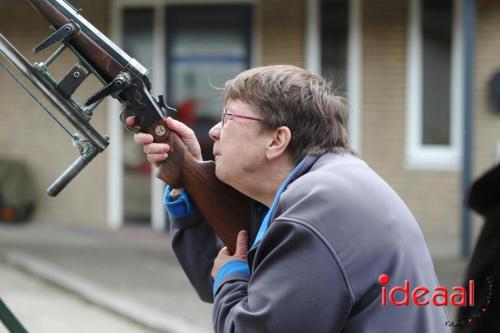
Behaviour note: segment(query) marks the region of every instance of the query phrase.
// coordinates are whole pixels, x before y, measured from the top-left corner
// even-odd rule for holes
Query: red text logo
[[[382,288],[381,294],[382,298],[382,305],[387,306],[388,302],[396,306],[408,306],[411,302],[418,306],[425,306],[431,303],[437,306],[447,306],[449,303],[454,306],[474,306],[474,280],[469,280],[467,288],[460,286],[456,286],[452,287],[450,292],[444,286],[436,286],[433,290],[423,286],[419,286],[412,288],[409,280],[404,280],[404,286],[396,286],[390,289],[386,286],[390,283],[390,276],[386,274],[381,274],[378,280]]]

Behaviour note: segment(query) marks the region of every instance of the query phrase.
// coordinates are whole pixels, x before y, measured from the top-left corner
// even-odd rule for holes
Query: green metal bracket
[[[0,297],[0,319],[7,329],[12,333],[28,333],[28,332],[17,319],[2,300]]]

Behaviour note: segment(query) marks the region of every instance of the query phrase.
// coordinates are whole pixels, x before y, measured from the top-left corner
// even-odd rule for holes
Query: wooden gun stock
[[[165,125],[161,112],[156,112],[161,108],[149,93],[147,108],[141,107],[136,110],[128,104],[129,108],[140,118],[147,112],[147,125],[143,127],[143,131],[152,134],[157,142],[168,142],[171,148],[167,161],[161,164],[158,177],[174,188],[183,187],[188,192],[201,214],[212,228],[227,246],[232,254],[235,250],[237,235],[240,230],[249,230],[250,221],[251,199],[218,180],[215,175],[215,165],[214,161],[202,162],[196,161],[188,151],[185,145],[176,134],[172,132],[159,136],[154,129],[160,124]],[[149,82],[142,70],[142,66],[122,51],[75,11],[67,8],[68,4],[63,0],[27,0],[41,13],[43,17],[57,29],[71,21],[78,24],[81,29],[77,34],[67,41],[93,68],[108,84],[119,74],[131,69],[135,69],[135,75],[143,80],[145,86],[149,88]],[[124,103],[128,103],[125,98]]]

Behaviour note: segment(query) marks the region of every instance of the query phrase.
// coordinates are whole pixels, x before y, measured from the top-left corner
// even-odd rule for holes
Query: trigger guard
[[[136,121],[138,119],[136,115],[131,111],[130,111],[125,108],[124,108],[120,114],[120,120],[125,128],[130,132],[136,134],[134,133],[139,133],[142,129],[139,125],[129,126],[126,123],[125,119],[132,116],[136,117]]]

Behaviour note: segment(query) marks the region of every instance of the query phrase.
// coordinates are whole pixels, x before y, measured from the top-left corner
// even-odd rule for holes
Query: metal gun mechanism
[[[60,46],[43,62],[32,64],[0,33],[0,53],[44,94],[54,107],[81,133],[73,134],[4,66],[0,64],[40,105],[67,133],[78,150],[79,156],[48,189],[49,195],[55,196],[94,158],[109,145],[109,137],[101,135],[90,123],[95,108],[108,96],[113,96],[125,105],[120,117],[125,127],[133,132],[147,129],[159,140],[165,139],[168,133],[166,125],[160,120],[176,109],[166,106],[162,95],[155,99],[150,92],[151,86],[147,76],[149,71],[118,47],[80,15],[78,11],[63,0],[51,0],[41,1],[28,0],[35,8],[53,24],[52,33],[33,49],[33,53],[38,53],[56,45]],[[49,72],[49,67],[67,48],[77,57],[78,61],[59,82]],[[91,73],[103,84],[102,88],[82,104],[73,99],[73,95]],[[136,116],[136,121],[133,127],[127,126],[125,119],[130,116]]]
[[[90,123],[93,111],[103,99],[96,99],[95,102],[82,105],[76,101],[72,97],[75,92],[90,74],[94,74],[101,82],[105,83],[101,76],[88,63],[68,42],[79,33],[80,29],[76,23],[70,21],[41,42],[33,50],[34,54],[40,52],[55,44],[61,44],[44,62],[32,64],[0,33],[0,53],[45,95],[54,107],[77,129],[78,133],[72,134],[41,102],[37,100],[44,110],[67,132],[78,151],[79,156],[49,187],[47,191],[50,196],[55,196],[93,159],[109,145],[109,137],[101,135]],[[78,61],[68,73],[59,82],[49,73],[48,68],[62,53],[67,47],[77,56]],[[9,72],[25,90],[29,91],[13,74]],[[80,141],[80,133],[86,139]],[[6,70],[6,66],[1,66]]]

